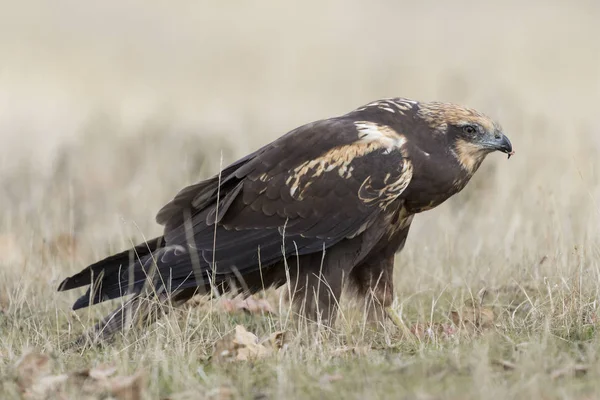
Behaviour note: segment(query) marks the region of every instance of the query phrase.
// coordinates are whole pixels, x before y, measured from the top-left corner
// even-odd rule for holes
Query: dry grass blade
[[[517,368],[516,364],[512,362],[507,360],[495,359],[496,360],[492,360],[492,364],[495,365],[502,367],[504,370],[509,371],[515,370]]]
[[[555,380],[561,378],[569,376],[580,376],[586,374],[590,369],[589,365],[579,364],[574,364],[576,365],[571,365],[561,368],[554,370],[550,375],[551,379]]]

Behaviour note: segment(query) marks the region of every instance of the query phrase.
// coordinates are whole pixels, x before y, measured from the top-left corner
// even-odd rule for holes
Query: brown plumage
[[[344,282],[354,287],[362,298],[372,294],[380,306],[388,306],[392,300],[394,255],[404,246],[414,214],[437,206],[464,188],[487,154],[496,150],[512,154],[512,146],[496,123],[477,111],[456,105],[434,102],[426,103],[397,98],[376,101],[342,116],[305,124],[232,164],[212,178],[185,188],[157,213],[157,222],[165,226],[163,236],[98,262],[62,282],[58,290],[66,290],[89,285],[88,291],[73,304],[75,309],[130,294],[135,297],[96,326],[95,332],[104,337],[122,328],[125,323],[125,314],[145,298],[180,303],[199,293],[228,291],[235,287],[250,293],[289,282],[306,315],[332,320]],[[135,317],[147,316],[147,308]]]

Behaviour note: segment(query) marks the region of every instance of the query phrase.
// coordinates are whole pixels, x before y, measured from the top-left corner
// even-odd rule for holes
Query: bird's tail
[[[65,291],[89,285],[87,292],[77,300],[73,306],[75,310],[107,300],[133,293],[139,293],[138,287],[134,288],[128,288],[128,276],[127,272],[136,270],[132,266],[140,265],[152,259],[152,253],[165,247],[165,239],[161,236],[138,245],[132,248],[101,260],[89,266],[78,273],[63,280],[59,286],[57,291]],[[137,273],[143,278],[145,274],[141,270]],[[126,281],[125,285],[121,281]]]
[[[153,292],[140,293],[135,295],[106,316],[93,327],[85,332],[75,340],[74,345],[79,346],[87,344],[95,344],[106,341],[118,333],[126,331],[135,326],[147,326],[152,324],[159,318],[169,313],[172,308],[183,303],[191,298],[196,292],[195,288],[187,288],[182,290],[178,290],[171,293],[164,292],[159,293]]]

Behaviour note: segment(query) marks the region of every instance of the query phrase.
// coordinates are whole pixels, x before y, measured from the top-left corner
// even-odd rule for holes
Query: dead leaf
[[[136,374],[129,376],[119,376],[115,377],[110,380],[110,392],[117,400],[138,400],[142,399],[142,395],[145,384],[145,377],[140,370]]]
[[[48,356],[33,351],[25,354],[15,365],[17,383],[25,398],[30,399],[65,398],[79,398],[90,396],[103,398],[109,396],[118,400],[140,400],[145,386],[144,375],[140,372],[130,376],[114,376],[117,368],[110,366],[102,366],[86,370],[65,374],[51,375],[52,366]]]
[[[224,297],[219,300],[219,305],[225,312],[230,313],[241,312],[239,311],[247,312],[251,314],[260,314],[265,313],[272,314],[276,314],[276,312],[267,300],[263,298],[258,299],[253,296],[245,297],[242,293],[233,298],[229,299]]]
[[[217,362],[238,361],[245,361],[263,358],[272,354],[277,350],[285,346],[285,332],[276,332],[268,337],[261,341],[256,335],[248,331],[242,325],[236,325],[234,333],[226,336],[216,343],[213,353],[213,357]]]
[[[29,351],[24,354],[17,362],[15,366],[17,383],[21,391],[25,392],[33,386],[35,382],[39,381],[41,378],[49,375],[51,371],[51,362],[48,356],[35,351]]]
[[[237,344],[241,346],[252,346],[258,344],[258,337],[254,334],[248,331],[241,325],[237,325],[235,328],[235,333],[233,341]]]
[[[198,295],[194,297],[186,302],[186,307],[193,308],[199,308],[205,311],[219,311],[233,314],[238,313],[263,314],[269,314],[276,315],[278,311],[270,304],[277,304],[280,300],[280,290],[269,289],[261,293],[260,297],[256,296],[246,296],[243,294],[238,294],[234,296],[230,294],[222,296],[216,301],[212,301],[210,295]]]
[[[266,347],[259,343],[258,337],[252,333],[247,331],[243,326],[237,325],[235,329],[235,335],[233,341],[238,351],[237,354],[237,360],[246,361],[250,359],[266,357],[271,352]]]

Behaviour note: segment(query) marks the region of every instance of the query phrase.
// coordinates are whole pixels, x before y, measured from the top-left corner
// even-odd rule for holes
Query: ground
[[[16,3],[1,14],[0,133],[0,398],[55,398],[66,393],[99,397],[141,398],[352,398],[449,399],[507,398],[582,399],[598,397],[600,262],[600,125],[597,118],[600,101],[599,8],[597,2],[454,2],[452,7],[426,2],[307,1],[292,11],[274,0],[263,8],[225,1],[211,7],[140,5],[133,1],[86,4],[65,0],[52,5]],[[391,96],[458,102],[481,110],[500,120],[517,153],[508,161],[500,154],[491,155],[464,191],[440,207],[416,217],[405,250],[396,258],[394,307],[405,324],[401,327],[365,320],[363,310],[348,295],[342,304],[343,315],[332,329],[309,327],[289,311],[285,290],[265,293],[263,306],[248,313],[236,301],[197,299],[148,327],[138,327],[105,346],[75,349],[67,344],[115,305],[111,304],[74,312],[69,308],[80,292],[56,293],[59,281],[95,260],[160,233],[153,216],[183,186],[214,174],[218,169],[304,122],[343,113],[370,101]]]

